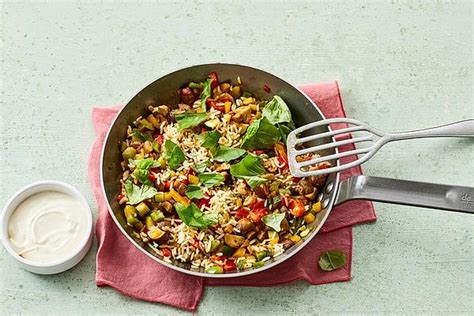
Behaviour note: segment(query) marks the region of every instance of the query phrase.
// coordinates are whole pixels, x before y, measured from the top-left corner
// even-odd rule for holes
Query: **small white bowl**
[[[82,260],[89,250],[92,244],[93,236],[93,222],[92,213],[87,202],[81,193],[76,189],[70,185],[63,182],[50,180],[33,183],[16,192],[7,202],[0,217],[1,224],[0,237],[7,252],[24,268],[29,271],[39,274],[56,274],[70,269]],[[8,226],[11,216],[20,203],[30,196],[43,191],[55,191],[67,194],[75,198],[83,204],[87,220],[87,227],[85,235],[81,241],[79,246],[76,252],[67,258],[55,262],[47,263],[40,263],[31,261],[24,258],[16,253],[10,244],[10,240],[8,232]]]

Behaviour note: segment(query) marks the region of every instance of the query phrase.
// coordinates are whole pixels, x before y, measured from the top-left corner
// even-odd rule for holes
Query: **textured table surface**
[[[58,179],[74,184],[84,193],[96,213],[96,208],[86,175],[87,157],[95,136],[91,123],[91,107],[127,102],[140,88],[170,71],[193,64],[211,62],[234,62],[259,67],[297,84],[339,79],[348,115],[387,131],[399,131],[431,126],[474,116],[473,93],[473,6],[471,1],[393,2],[388,1],[313,3],[295,2],[291,4],[259,2],[245,5],[238,2],[157,4],[110,3],[106,4],[12,3],[2,1],[1,18],[2,61],[0,205],[17,189],[35,180]],[[313,287],[302,283],[270,288],[208,288],[197,314],[235,314],[246,311],[262,314],[296,314],[358,312],[396,312],[473,313],[474,218],[469,215],[377,203],[378,222],[354,228],[353,281]],[[96,288],[94,281],[94,250],[73,270],[54,276],[38,276],[20,269],[0,246],[0,313],[53,314],[69,312],[73,314],[170,314],[187,313],[164,305],[142,302],[124,296],[109,288]],[[474,142],[460,139],[430,139],[391,144],[364,166],[365,174],[450,184],[474,185]]]

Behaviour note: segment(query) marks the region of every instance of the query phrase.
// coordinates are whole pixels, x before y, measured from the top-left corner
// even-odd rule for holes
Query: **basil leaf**
[[[213,213],[207,214],[204,213],[193,203],[187,206],[185,206],[179,203],[175,203],[174,206],[177,212],[180,219],[188,226],[198,228],[205,228],[209,226],[217,223],[217,213]]]
[[[165,154],[164,156],[167,161],[168,164],[171,169],[176,169],[185,159],[185,157],[183,152],[179,146],[174,143],[170,140],[166,140],[165,145]]]
[[[285,145],[287,141],[287,137],[290,132],[291,134],[292,129],[286,125],[284,124],[277,124],[280,133],[281,139],[284,141]]]
[[[176,120],[178,127],[178,131],[181,131],[188,128],[197,126],[206,120],[208,117],[207,113],[185,112],[184,113],[178,114],[175,115]]]
[[[146,158],[148,159],[134,160],[129,160],[135,165],[135,169],[133,173],[136,178],[143,184],[146,184],[151,185],[152,183],[148,178],[149,169],[161,166],[158,162],[150,158]]]
[[[201,108],[205,113],[206,109],[206,100],[210,97],[212,93],[211,84],[212,80],[209,78],[204,82],[203,86],[203,90],[200,95],[201,104]]]
[[[200,83],[190,82],[188,85],[189,88],[194,89],[201,89],[203,87],[203,83]]]
[[[141,187],[138,186],[133,184],[129,179],[128,181],[126,181],[124,185],[126,193],[128,200],[128,204],[134,205],[139,203],[146,199],[151,198],[158,193],[156,189],[152,186],[148,185],[144,185]]]
[[[237,178],[245,179],[249,185],[249,186],[253,188],[261,184],[267,180],[259,177],[258,176],[266,172],[261,162],[261,159],[256,156],[250,154],[246,154],[242,160],[236,164],[231,166],[230,171],[231,175]]]
[[[211,153],[215,153],[215,151],[216,151],[221,134],[216,130],[212,130],[204,133],[199,136],[199,139],[200,137],[202,143],[201,144],[202,147],[210,149]]]
[[[204,186],[210,187],[221,184],[223,181],[224,183],[225,178],[222,174],[218,173],[201,173],[197,175]]]
[[[291,113],[287,105],[283,99],[279,95],[274,95],[272,100],[267,103],[263,108],[262,113],[263,117],[266,117],[271,124],[283,123],[292,122],[292,118]]]
[[[236,159],[240,157],[246,153],[246,151],[242,149],[236,148],[225,147],[221,146],[222,147],[219,147],[216,153],[213,157],[214,160],[221,162],[227,162]]]
[[[148,133],[141,133],[138,129],[134,129],[131,135],[135,137],[141,141],[142,142],[149,141],[153,141],[153,140],[152,136]]]
[[[247,129],[246,133],[242,141],[241,147],[247,149],[263,149],[272,147],[276,143],[280,140],[280,134],[279,129],[270,123],[267,118],[263,117],[263,118],[253,121]]]
[[[284,213],[281,213],[277,214],[270,214],[263,217],[262,218],[262,222],[266,224],[269,227],[273,228],[276,232],[280,232],[281,228],[280,226],[282,221],[285,217],[285,215]]]
[[[196,164],[192,167],[195,172],[199,173],[203,173],[207,167],[211,164],[209,160],[207,160]]]
[[[346,263],[346,259],[345,255],[342,251],[338,250],[331,250],[329,251],[324,252],[320,255],[319,264],[320,268],[325,271],[332,271],[343,267]]]
[[[188,185],[186,195],[187,196],[191,199],[199,199],[203,198],[204,195],[203,192],[199,186],[195,185]]]

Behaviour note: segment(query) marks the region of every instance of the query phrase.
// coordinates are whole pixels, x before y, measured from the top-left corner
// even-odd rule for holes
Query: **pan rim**
[[[259,273],[274,267],[284,262],[292,257],[300,251],[316,236],[323,226],[332,210],[339,190],[340,172],[336,173],[333,183],[334,188],[330,195],[329,201],[326,207],[327,210],[325,215],[321,220],[319,224],[304,241],[300,244],[289,254],[285,253],[274,259],[274,261],[256,269],[255,268],[240,272],[217,274],[212,274],[185,269],[163,260],[158,257],[153,255],[143,247],[140,246],[123,228],[116,217],[108,200],[105,187],[104,174],[104,164],[105,149],[111,132],[114,127],[117,120],[133,99],[143,91],[156,82],[162,80],[179,72],[197,67],[222,65],[227,66],[236,66],[249,69],[255,71],[262,72],[267,75],[275,78],[294,88],[305,97],[308,102],[317,110],[324,120],[326,117],[315,103],[301,89],[270,73],[254,67],[233,63],[207,63],[205,64],[198,64],[186,67],[176,70],[158,78],[137,92],[117,113],[111,123],[105,135],[104,142],[102,146],[100,158],[100,184],[109,214],[121,232],[136,248],[156,262],[176,271],[194,276],[207,278],[224,279],[241,277]],[[329,130],[332,131],[331,127],[327,126]],[[335,141],[334,136],[331,141]],[[336,161],[337,165],[339,165],[339,161]]]

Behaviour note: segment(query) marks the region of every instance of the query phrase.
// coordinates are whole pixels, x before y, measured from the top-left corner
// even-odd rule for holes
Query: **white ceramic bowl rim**
[[[84,197],[76,188],[64,182],[53,180],[46,180],[32,183],[15,192],[12,197],[8,200],[3,209],[0,219],[1,226],[0,237],[5,248],[10,255],[15,259],[28,266],[41,268],[48,267],[55,267],[63,264],[75,258],[86,247],[92,233],[93,222],[91,209]],[[86,233],[74,253],[63,259],[56,261],[45,263],[35,262],[24,258],[16,253],[10,244],[8,233],[8,223],[11,216],[18,205],[27,198],[34,194],[45,191],[54,191],[56,187],[57,191],[68,194],[77,199],[82,203],[86,212],[87,224]],[[40,188],[44,186],[44,190]]]

